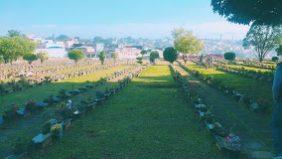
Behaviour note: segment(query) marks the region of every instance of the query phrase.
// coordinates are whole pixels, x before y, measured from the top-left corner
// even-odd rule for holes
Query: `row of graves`
[[[195,112],[203,123],[214,139],[216,144],[217,148],[222,151],[226,151],[234,153],[241,153],[242,149],[242,142],[239,136],[233,133],[226,128],[218,121],[216,117],[212,112],[211,107],[206,104],[191,88],[188,81],[183,77],[181,75],[179,72],[178,73],[172,65],[171,69],[174,74],[173,76],[175,81],[177,81],[182,87],[184,93],[187,98],[188,101],[193,102],[193,105]]]
[[[273,62],[261,62],[249,60],[239,60],[239,61],[235,63],[238,65],[240,65],[252,67],[264,69],[275,70],[276,66]]]
[[[96,88],[99,86],[106,86],[107,81],[117,78],[124,77],[119,80],[117,85],[112,85],[111,88],[107,88],[106,90],[102,91],[101,90],[97,91],[95,96],[84,100],[78,105],[75,106],[71,100],[68,100],[58,109],[55,117],[45,122],[42,126],[42,131],[32,138],[30,142],[26,144],[22,144],[16,145],[11,155],[8,156],[4,159],[20,159],[26,157],[30,157],[34,152],[44,150],[59,141],[64,135],[66,131],[70,128],[74,121],[78,119],[83,117],[92,111],[98,106],[103,104],[103,102],[113,95],[119,92],[129,84],[133,78],[139,77],[140,73],[147,67],[136,67],[132,69],[115,72],[113,75],[107,78],[102,78],[98,84],[94,85],[87,85],[87,87],[82,87],[82,89],[75,90],[71,92],[61,92],[65,99],[69,98],[73,94],[80,94],[84,90],[91,88]],[[60,99],[54,98],[48,99],[48,103],[46,100],[46,106],[54,102],[58,103]]]
[[[270,105],[272,105],[272,101],[270,101],[264,98],[262,99],[256,99],[256,98],[251,96],[251,95],[244,94],[240,91],[239,91],[234,88],[228,86],[224,86],[223,87],[222,82],[215,80],[211,76],[207,77],[201,74],[199,71],[195,70],[191,70],[186,67],[181,63],[179,63],[182,68],[187,71],[191,74],[203,81],[207,84],[214,88],[219,90],[225,94],[228,95],[232,96],[238,103],[246,105],[249,110],[254,112],[263,113],[270,113],[271,109]]]
[[[54,66],[49,69],[36,71],[37,70],[31,70],[36,73],[21,73],[17,75],[14,79],[5,82],[0,80],[0,95],[10,94],[15,92],[22,91],[29,88],[38,86],[46,84],[76,77],[84,75],[91,74],[97,71],[120,65],[123,63],[109,63],[104,65],[90,64],[86,63],[82,63],[79,65],[70,65],[62,66],[64,65],[59,65],[59,67]]]
[[[63,89],[58,92],[58,95],[51,95],[46,98],[42,101],[36,101],[38,102],[31,100],[27,101],[25,105],[24,106],[20,106],[16,104],[12,104],[11,109],[6,110],[1,116],[0,114],[0,128],[5,128],[7,124],[10,124],[11,122],[15,122],[19,119],[32,117],[31,116],[38,113],[46,108],[46,107],[54,105],[74,96],[78,95],[81,93],[91,89],[96,88],[102,84],[104,84],[108,81],[110,81],[114,79],[121,78],[126,74],[131,77],[130,71],[131,72],[135,70],[135,69],[140,67],[138,67],[134,66],[134,67],[127,69],[116,71],[110,76],[106,78],[102,78],[96,83],[88,82],[83,86],[77,89],[71,90],[68,91]]]
[[[215,66],[217,70],[226,72],[238,75],[245,77],[251,78],[264,81],[271,82],[273,81],[273,70],[266,71],[262,71],[248,70],[243,67],[245,66],[239,67],[241,68],[236,68],[228,66],[229,65],[216,64]]]

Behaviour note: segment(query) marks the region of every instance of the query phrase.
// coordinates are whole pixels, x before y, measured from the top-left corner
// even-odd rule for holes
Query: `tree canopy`
[[[84,58],[84,53],[80,50],[72,50],[68,52],[68,56],[70,60],[71,59],[75,61],[76,63],[80,60]]]
[[[172,33],[174,40],[174,45],[176,50],[184,54],[193,54],[198,53],[202,50],[204,46],[203,42],[196,38],[190,31],[186,31],[185,29],[181,28],[179,29],[175,29]]]
[[[34,61],[36,61],[38,59],[36,55],[34,54],[25,54],[23,57],[24,61],[25,60],[30,64]]]
[[[226,18],[231,22],[249,25],[247,24],[253,23],[257,25],[281,25],[282,23],[282,5],[281,0],[212,0],[211,5],[213,6],[213,10]]]
[[[237,55],[233,52],[227,52],[225,53],[224,54],[224,59],[230,61],[231,61],[235,60],[236,56]]]
[[[18,58],[23,56],[26,54],[33,54],[35,50],[36,44],[28,39],[22,36],[17,36],[14,34],[7,37],[1,37],[0,40],[0,54],[2,57],[5,63],[11,62],[18,59]]]
[[[247,34],[244,40],[243,41],[243,46],[246,48],[253,47],[255,50],[257,54],[256,55],[258,59],[260,62],[264,60],[265,56],[272,50],[276,48],[279,44],[278,40],[281,34],[281,28],[279,27],[274,27],[263,25],[257,25],[253,24]]]
[[[177,59],[178,55],[177,50],[175,48],[171,47],[168,47],[164,50],[163,55],[164,59],[169,62],[172,63]]]
[[[159,53],[157,51],[153,51],[150,53],[150,57],[149,58],[151,63],[155,63],[155,60],[159,58]]]

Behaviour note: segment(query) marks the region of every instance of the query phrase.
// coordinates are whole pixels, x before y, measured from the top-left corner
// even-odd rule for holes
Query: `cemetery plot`
[[[264,81],[259,80],[255,80],[251,78],[243,77],[242,76],[229,73],[217,70],[214,68],[205,68],[201,66],[194,63],[189,63],[187,66],[181,65],[183,68],[187,70],[195,76],[221,91],[234,97],[238,102],[243,103],[252,111],[259,111],[264,113],[268,113],[271,111],[272,101],[272,96],[271,87],[272,83]]]
[[[45,152],[38,152],[33,156],[36,158],[205,158],[207,157],[220,159],[225,157],[219,153],[215,147],[212,147],[212,141],[206,130],[199,131],[197,119],[193,114],[193,110],[187,104],[184,100],[182,93],[178,91],[178,86],[173,80],[167,65],[160,66],[152,66],[142,73],[141,78],[135,78],[131,84],[123,91],[104,103],[102,107],[98,107],[93,114],[80,119],[75,122],[69,132],[62,138],[62,142],[54,145]]]
[[[272,147],[271,134],[269,124],[269,116],[265,116],[244,110],[235,100],[225,95],[221,92],[213,88],[212,88],[195,78],[178,66],[176,66],[176,69],[183,78],[186,83],[185,89],[187,89],[189,96],[193,98],[190,98],[195,101],[195,108],[197,113],[203,120],[208,129],[210,129],[213,135],[216,127],[218,127],[226,132],[226,130],[236,135],[232,137],[232,142],[234,137],[238,136],[241,140],[241,148],[236,150],[236,144],[233,148],[226,144],[223,138],[215,137],[218,146],[225,149],[234,151],[240,150],[240,152],[248,156],[252,156],[256,154],[264,154],[267,158],[271,158]],[[231,139],[229,135],[228,140]]]
[[[87,85],[84,87],[80,87],[83,88],[87,87],[95,90],[80,89],[76,90],[81,92],[77,95],[68,100],[67,104],[64,106],[64,101],[56,104],[54,108],[50,108],[44,112],[48,113],[48,116],[43,115],[43,116],[36,118],[40,120],[33,123],[27,123],[30,125],[25,125],[25,129],[19,129],[15,128],[11,130],[5,131],[0,132],[4,140],[1,144],[1,154],[4,155],[8,153],[14,153],[18,155],[23,153],[18,152],[27,151],[25,147],[28,147],[29,152],[35,149],[48,147],[52,142],[50,141],[50,137],[54,138],[58,138],[62,135],[62,131],[68,128],[71,123],[69,119],[73,120],[82,116],[89,110],[93,109],[96,103],[98,104],[107,98],[113,93],[117,92],[127,84],[130,78],[135,76],[130,72],[136,73],[140,72],[140,68],[129,68],[126,70],[116,71],[110,76],[108,76],[108,79],[103,79],[94,85]],[[26,145],[32,137],[32,145]],[[36,135],[34,134],[41,131],[38,129],[42,129],[42,133]],[[48,133],[50,129],[52,136]],[[15,139],[20,139],[22,140],[12,140]],[[90,104],[92,100],[94,103]],[[44,125],[44,121],[47,121]],[[49,121],[46,119],[51,119]]]
[[[21,107],[30,100],[37,101],[42,101],[51,95],[56,95],[59,91],[63,89],[65,90],[69,90],[78,88],[83,84],[88,81],[90,82],[98,80],[101,76],[104,76],[120,69],[127,68],[131,66],[122,65],[124,66],[122,66],[112,67],[112,68],[100,70],[92,74],[85,75],[64,80],[54,83],[47,84],[39,87],[30,88],[27,90],[3,96],[0,96],[1,105],[0,112],[2,114],[7,110],[12,108],[14,103],[15,104],[19,107]],[[16,99],[18,100],[13,100]]]

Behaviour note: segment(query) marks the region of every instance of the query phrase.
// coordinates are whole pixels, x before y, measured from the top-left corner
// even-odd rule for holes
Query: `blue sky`
[[[16,29],[28,34],[34,34],[44,36],[63,33],[73,36],[91,37],[96,35],[109,37],[110,36],[129,36],[153,38],[160,38],[169,36],[171,31],[175,28],[179,27],[183,27],[193,31],[198,36],[202,38],[215,38],[221,36],[228,38],[241,38],[245,33],[248,27],[231,24],[217,14],[213,13],[210,4],[210,0],[0,0],[0,34],[5,34],[8,29]]]

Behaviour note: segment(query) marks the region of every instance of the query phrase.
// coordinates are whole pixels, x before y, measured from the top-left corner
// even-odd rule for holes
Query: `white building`
[[[114,51],[117,53],[119,59],[135,59],[140,56],[141,56],[141,50],[131,46],[124,46],[126,47],[118,48]]]
[[[36,53],[42,52],[46,52],[47,53],[49,57],[54,58],[62,58],[67,57],[67,52],[65,48],[65,46],[63,42],[53,42],[52,40],[48,40],[46,44],[45,43],[45,48],[36,49]]]

